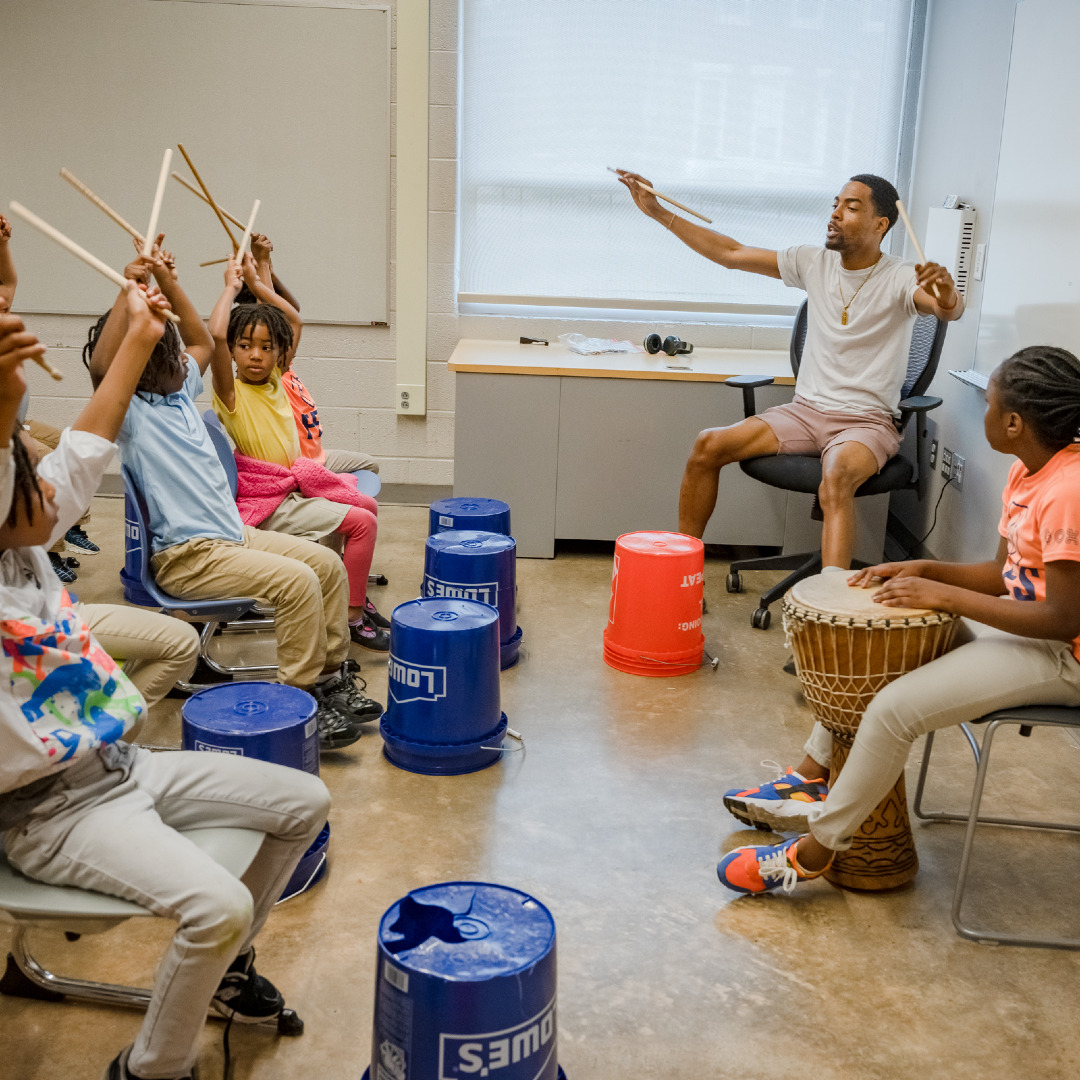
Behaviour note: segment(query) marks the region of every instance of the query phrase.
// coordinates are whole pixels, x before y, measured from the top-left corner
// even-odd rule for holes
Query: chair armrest
[[[940,397],[930,396],[916,396],[903,399],[899,402],[898,407],[902,412],[918,412],[925,413],[941,405],[944,401]]]
[[[755,388],[774,384],[774,377],[764,376],[741,375],[730,377],[724,381],[724,385],[742,389],[744,413],[745,417],[752,417],[756,414]]]

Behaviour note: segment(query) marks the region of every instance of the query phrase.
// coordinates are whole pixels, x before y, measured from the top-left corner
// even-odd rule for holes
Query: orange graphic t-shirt
[[[1007,540],[1008,551],[1003,570],[1004,585],[1010,596],[1018,600],[1042,601],[1046,598],[1045,564],[1060,561],[1080,561],[1080,445],[1073,444],[1060,450],[1043,467],[1031,475],[1022,462],[1016,461],[1011,468],[1003,494],[1003,512],[998,532]],[[1074,656],[1080,661],[1080,636],[1072,642]]]
[[[322,430],[316,405],[306,388],[294,370],[291,368],[282,375],[281,382],[293,413],[299,439],[301,455],[320,464],[325,464],[325,452],[321,445]]]

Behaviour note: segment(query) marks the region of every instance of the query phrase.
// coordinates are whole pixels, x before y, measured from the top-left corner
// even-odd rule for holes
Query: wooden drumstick
[[[700,219],[711,225],[713,220],[676,200],[663,194],[641,181],[632,180],[638,187]],[[619,170],[612,167],[608,166],[608,170],[613,172],[621,176],[625,174],[625,170]]]
[[[60,169],[60,175],[123,229],[136,239],[139,244],[144,244],[144,236],[110,207],[80,180],[65,167]]]
[[[256,199],[254,202],[249,220],[246,227],[239,247],[236,254],[236,258],[238,265],[242,265],[245,254],[247,250],[256,216],[261,204],[260,200]]]
[[[228,262],[228,257],[220,258],[199,263],[199,267],[205,267],[222,264]]]
[[[172,177],[179,182],[188,190],[194,194],[205,203],[210,204],[201,191],[176,172],[171,172]],[[223,216],[239,228],[244,228],[244,223],[231,214],[223,208],[220,208]]]
[[[172,148],[167,148],[164,153],[162,165],[154,198],[150,220],[143,246],[143,257],[150,257],[157,232],[157,227],[165,186],[169,173],[172,155]]]
[[[126,289],[127,280],[123,276],[22,205],[15,201],[9,203],[10,210],[75,256],[113,282],[122,289]],[[163,315],[175,324],[179,324],[180,318],[171,311],[165,311]],[[151,300],[143,294],[149,307]]]
[[[211,206],[230,239],[234,252],[237,250],[237,242],[223,216],[222,212],[213,199],[185,149],[182,144],[177,144],[202,191],[206,200]]]
[[[928,261],[916,235],[902,201],[897,198],[896,206],[914,248],[920,264],[924,264]],[[942,299],[936,281],[931,286],[935,296],[939,301]]]

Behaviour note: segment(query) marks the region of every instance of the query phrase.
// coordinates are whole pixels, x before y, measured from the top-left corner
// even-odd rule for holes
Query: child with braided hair
[[[746,791],[730,790],[723,801],[731,813],[744,822],[807,832],[778,845],[740,847],[718,863],[719,880],[738,893],[762,893],[780,887],[790,892],[798,881],[821,875],[895,783],[917,736],[979,718],[999,709],[1033,704],[1080,707],[1080,360],[1062,348],[1038,346],[1021,349],[994,371],[986,392],[985,435],[993,450],[1016,456],[1004,490],[996,558],[972,565],[921,560],[880,564],[853,574],[848,583],[877,590],[872,599],[886,607],[928,608],[952,613],[979,625],[962,627],[962,643],[944,656],[895,680],[876,695],[864,714],[843,771],[829,788],[829,758],[822,739],[810,738],[805,762],[775,783]]]

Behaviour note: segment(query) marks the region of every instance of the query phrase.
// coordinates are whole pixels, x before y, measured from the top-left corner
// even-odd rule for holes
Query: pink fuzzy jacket
[[[330,501],[358,507],[377,515],[377,505],[374,499],[360,493],[347,476],[333,473],[313,460],[302,457],[297,458],[290,468],[246,456],[237,451],[234,455],[238,471],[237,505],[241,519],[247,525],[255,527],[267,518],[291,491],[298,490],[307,498],[323,497]]]

